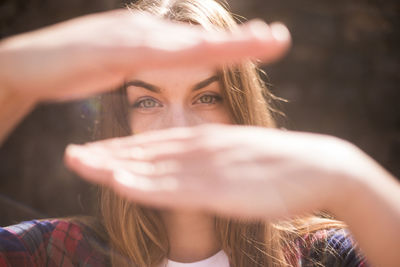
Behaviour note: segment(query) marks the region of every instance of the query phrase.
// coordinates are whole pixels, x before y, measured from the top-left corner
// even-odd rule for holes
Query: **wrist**
[[[332,214],[338,219],[347,222],[349,215],[351,216],[357,209],[358,202],[360,201],[360,197],[363,191],[363,187],[366,185],[361,180],[348,173],[341,173],[335,177],[337,185],[335,189],[335,194],[332,195],[331,200],[327,206],[327,210]]]
[[[333,178],[333,180],[335,194],[331,196],[331,200],[328,206],[328,210],[334,214],[339,219],[346,221],[351,221],[358,213],[359,209],[365,209],[368,201],[377,193],[376,191],[383,187],[391,179],[387,179],[390,175],[376,162],[357,147],[352,144],[346,142],[348,156],[344,156],[342,162],[342,168],[337,168]]]
[[[348,183],[342,194],[346,197],[342,201],[338,201],[332,206],[330,211],[340,220],[345,222],[361,249],[373,266],[397,266],[399,259],[396,248],[400,246],[400,241],[396,237],[400,236],[400,231],[398,226],[400,222],[400,187],[398,181],[389,173],[377,163],[359,150],[360,154],[360,162],[356,164],[354,169],[359,169],[348,173],[347,179]],[[384,254],[380,248],[385,248]]]

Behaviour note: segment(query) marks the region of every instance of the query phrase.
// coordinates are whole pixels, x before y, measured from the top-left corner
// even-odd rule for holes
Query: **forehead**
[[[217,70],[211,68],[191,67],[189,68],[182,68],[166,69],[146,71],[138,72],[131,76],[129,80],[138,80],[146,82],[161,87],[183,85],[193,85],[204,80],[209,78],[217,74]]]

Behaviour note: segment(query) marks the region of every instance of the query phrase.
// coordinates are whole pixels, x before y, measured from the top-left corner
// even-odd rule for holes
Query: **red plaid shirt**
[[[74,223],[56,219],[47,221],[29,221],[0,229],[0,266],[46,266],[51,267],[88,266],[108,266],[107,261],[104,255],[94,248],[89,241],[85,238],[81,227]]]
[[[0,229],[0,267],[7,266],[46,266],[50,267],[91,266],[110,266],[108,259],[104,251],[107,251],[107,246],[96,239],[94,234],[88,234],[91,230],[84,229],[75,223],[64,220],[54,219],[56,220],[36,221],[29,221]],[[345,229],[332,229],[319,231],[297,240],[293,255],[289,260],[293,266],[300,266],[304,267],[313,266],[320,266],[315,264],[316,260],[324,265],[321,266],[363,267],[367,266],[366,262],[359,252],[355,249],[353,241]]]

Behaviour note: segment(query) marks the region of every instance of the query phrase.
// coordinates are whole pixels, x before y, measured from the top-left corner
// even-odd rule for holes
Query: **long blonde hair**
[[[308,216],[278,223],[254,222],[246,222],[224,218],[215,218],[216,233],[223,249],[228,256],[231,266],[239,267],[250,266],[292,266],[296,264],[294,260],[296,238],[320,229],[342,227],[342,223],[331,219],[313,216]],[[169,246],[168,237],[161,219],[157,211],[130,202],[118,196],[108,189],[103,188],[101,195],[101,204],[102,222],[107,235],[112,252],[110,258],[113,266],[155,266],[159,264],[168,256]],[[224,97],[234,122],[241,125],[254,125],[266,127],[275,127],[271,104],[275,97],[268,91],[260,76],[260,71],[252,61],[245,61],[234,66],[224,67],[220,74]],[[165,19],[200,25],[207,30],[222,30],[233,31],[238,25],[224,5],[212,0],[141,0],[128,6],[131,10],[144,11]],[[127,118],[128,113],[126,99],[114,91],[103,98],[100,120],[100,130],[102,138],[130,135],[130,131]]]

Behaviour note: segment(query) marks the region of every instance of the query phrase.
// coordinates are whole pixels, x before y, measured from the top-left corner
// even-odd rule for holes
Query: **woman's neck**
[[[220,245],[217,238],[215,230],[215,220],[213,216],[198,212],[188,211],[173,211],[169,210],[167,211],[162,211],[161,216],[165,224],[169,240],[170,248],[168,258],[174,261],[181,262],[193,262],[205,259],[217,253],[220,249]]]

